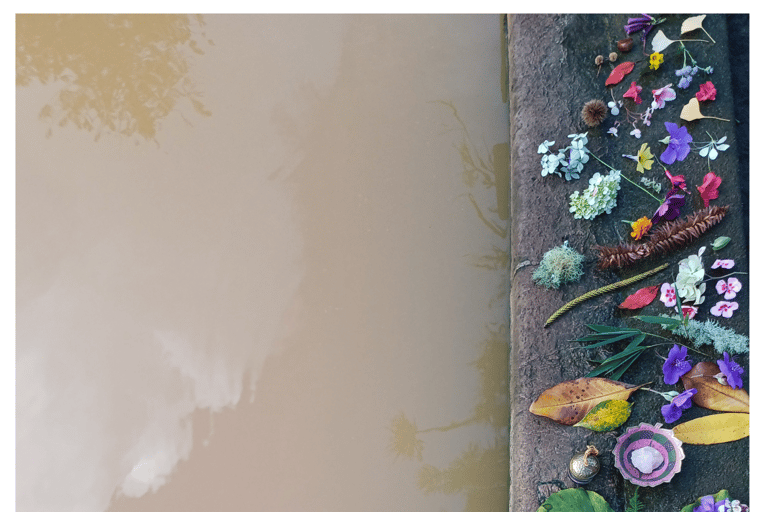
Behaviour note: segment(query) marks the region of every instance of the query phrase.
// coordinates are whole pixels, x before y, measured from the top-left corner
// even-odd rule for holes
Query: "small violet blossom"
[[[680,214],[680,210],[685,203],[685,193],[676,187],[675,187],[667,193],[665,201],[660,206],[653,215],[652,220],[653,224],[657,223],[661,220],[675,220]]]
[[[709,495],[710,496],[705,496],[701,498],[701,501],[699,506],[693,509],[693,512],[715,512],[715,502],[713,496]]]
[[[724,294],[724,298],[727,300],[730,300],[736,297],[737,292],[741,290],[742,286],[740,282],[737,278],[733,277],[727,280],[727,282],[724,280],[719,280],[716,285],[716,289],[719,294]]]
[[[675,123],[665,122],[665,126],[669,134],[669,140],[667,149],[662,154],[660,158],[665,164],[670,165],[676,161],[681,161],[686,158],[690,151],[689,144],[693,141],[692,137],[688,132],[685,126],[678,127]]]
[[[641,86],[636,85],[636,82],[632,81],[630,87],[623,95],[624,98],[629,98],[634,100],[636,104],[642,103],[642,99],[640,97],[640,93],[642,90]]]
[[[670,101],[676,99],[676,93],[672,88],[672,84],[668,84],[661,88],[660,89],[652,90],[653,98],[652,105],[651,103],[653,109],[659,109],[664,108],[666,101]]]
[[[730,359],[728,352],[723,352],[723,360],[717,360],[717,363],[722,373],[726,378],[729,385],[734,389],[741,389],[743,385],[741,374],[743,374],[744,370],[739,364]]]
[[[663,283],[661,287],[660,301],[663,302],[666,307],[672,307],[676,305],[676,297],[675,290],[674,286],[669,283]]]
[[[725,318],[731,318],[733,314],[733,311],[737,310],[739,306],[737,302],[720,301],[710,309],[710,313],[715,316],[721,316]]]
[[[731,259],[716,259],[714,263],[712,264],[711,268],[714,269],[719,268],[730,269],[734,267],[735,263],[735,261]]]
[[[682,416],[682,412],[692,406],[692,396],[697,393],[697,389],[692,388],[674,397],[670,403],[661,407],[662,414],[666,423],[672,423],[678,420]]]
[[[682,347],[675,344],[671,349],[663,365],[664,382],[669,385],[677,383],[680,377],[690,371],[692,367],[690,363],[687,359],[687,347],[683,346]]]

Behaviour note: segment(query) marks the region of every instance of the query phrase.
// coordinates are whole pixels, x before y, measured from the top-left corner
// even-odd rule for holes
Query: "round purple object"
[[[675,437],[672,430],[661,428],[662,424],[658,423],[654,426],[642,422],[638,426],[628,428],[626,433],[619,437],[613,451],[615,458],[615,464],[624,478],[639,486],[653,487],[670,481],[674,475],[680,471],[682,460],[685,456],[682,447],[682,442]],[[657,450],[662,454],[663,462],[650,473],[642,473],[632,464],[631,457],[632,452],[645,446],[649,446]]]

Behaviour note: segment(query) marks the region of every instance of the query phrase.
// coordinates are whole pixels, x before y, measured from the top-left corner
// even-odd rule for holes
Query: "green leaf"
[[[626,331],[626,328],[608,326],[592,324],[585,325],[592,330],[601,333],[609,332]]]
[[[607,400],[600,403],[590,410],[584,418],[573,426],[577,426],[587,428],[596,432],[604,432],[613,430],[626,422],[631,413],[632,404],[625,400]]]
[[[715,503],[723,500],[727,498],[731,499],[727,490],[723,489],[718,492],[718,493],[714,495],[714,499]],[[700,506],[701,500],[704,496],[697,499],[694,503],[687,505],[680,511],[682,512],[692,512],[694,508]]]
[[[537,510],[537,512],[570,512],[574,511],[585,512],[614,512],[602,496],[592,491],[588,491],[581,488],[572,488],[559,491],[551,495]]]
[[[631,318],[640,320],[647,323],[656,324],[661,324],[668,325],[679,326],[681,322],[680,319],[674,318],[663,317],[655,316],[646,316],[639,315]]]
[[[732,239],[726,236],[721,236],[717,238],[711,243],[711,245],[714,251],[717,251],[725,247],[731,240]]]
[[[625,512],[641,512],[645,507],[643,503],[639,501],[639,486],[636,486],[634,495],[630,500]]]
[[[634,331],[621,334],[617,336],[606,339],[590,345],[582,346],[583,349],[589,348],[593,348],[606,345],[618,341],[625,339],[638,334],[640,331]],[[591,340],[579,339],[574,341],[593,341]]]
[[[609,377],[612,380],[620,380],[623,375],[628,369],[642,353],[642,351],[636,353],[619,366]]]

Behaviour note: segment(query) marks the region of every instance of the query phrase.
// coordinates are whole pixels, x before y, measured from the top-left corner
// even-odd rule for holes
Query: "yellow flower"
[[[644,170],[650,170],[654,162],[653,157],[647,143],[643,143],[637,155],[637,171],[644,174]]]
[[[658,69],[660,64],[664,62],[664,58],[663,54],[658,52],[654,52],[654,53],[650,55],[650,67],[653,71]]]
[[[645,216],[644,216],[631,224],[633,230],[630,235],[634,240],[639,240],[649,231],[652,226],[652,221]]]

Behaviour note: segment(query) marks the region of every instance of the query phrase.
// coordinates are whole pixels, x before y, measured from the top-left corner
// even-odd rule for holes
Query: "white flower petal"
[[[712,160],[716,159],[718,155],[718,153],[717,151],[714,147],[710,150],[709,155],[709,159]]]
[[[709,146],[706,146],[700,150],[699,155],[702,157],[706,157],[709,150]]]

